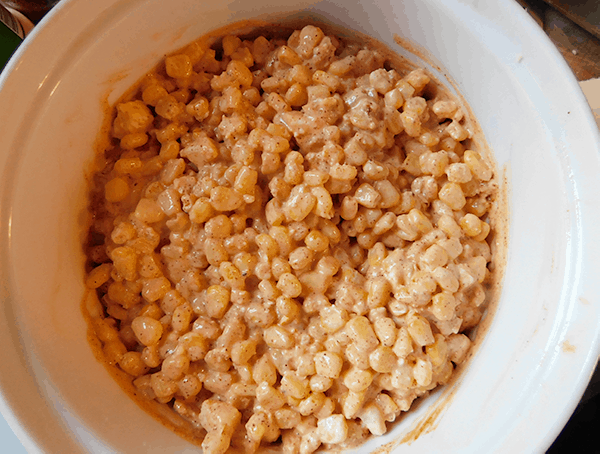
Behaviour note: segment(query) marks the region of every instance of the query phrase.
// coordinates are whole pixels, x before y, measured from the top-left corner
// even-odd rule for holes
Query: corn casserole
[[[470,330],[477,326],[487,305],[486,290],[493,261],[490,239],[495,232],[490,213],[497,199],[497,179],[491,159],[473,140],[475,124],[459,101],[424,69],[395,63],[383,49],[324,33],[320,27],[308,25],[283,37],[227,35],[213,42],[199,40],[168,57],[117,104],[111,115],[111,146],[104,150],[92,183],[90,205],[93,218],[87,245],[88,266],[86,311],[104,360],[126,374],[137,396],[163,404],[184,420],[189,433],[206,453],[253,453],[267,448],[290,454],[356,446],[368,437],[382,435],[417,398],[448,382],[456,367],[466,359],[471,345]]]

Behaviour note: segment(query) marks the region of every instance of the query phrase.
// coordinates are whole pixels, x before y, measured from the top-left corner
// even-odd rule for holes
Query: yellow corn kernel
[[[238,269],[239,269],[243,276],[247,276],[253,273],[255,267],[259,259],[254,255],[247,252],[242,252],[244,253],[237,254],[234,259],[233,262]]]
[[[456,301],[452,293],[446,292],[442,292],[433,296],[432,300],[431,311],[434,316],[439,320],[445,321],[453,319],[455,314]]]
[[[339,355],[335,353],[327,351],[323,351],[325,352],[320,352],[315,355],[315,363],[316,373],[326,378],[335,379],[339,377],[342,369],[343,363],[343,358]]]
[[[238,60],[231,60],[229,63],[225,72],[220,76],[215,77],[211,83],[212,89],[221,90],[230,85],[236,84],[245,87],[250,87],[252,84],[253,77],[252,73],[244,63]]]
[[[230,56],[240,47],[241,43],[241,39],[236,36],[228,35],[222,38],[222,42],[223,52],[225,56]]]
[[[177,382],[178,388],[178,393],[182,395],[185,400],[189,400],[198,394],[202,389],[202,382],[198,379],[196,375],[190,374],[188,373],[181,379]]]
[[[238,173],[235,180],[234,185],[234,189],[241,194],[246,194],[250,195],[254,194],[255,189],[258,179],[258,172],[255,170],[247,166],[243,166]]]
[[[158,174],[162,169],[164,165],[164,160],[159,156],[155,156],[145,161],[144,161],[142,169],[141,174],[145,176],[152,176]],[[158,182],[155,183],[159,184]]]
[[[174,140],[170,140],[163,143],[161,146],[159,154],[160,158],[164,161],[168,161],[177,158],[180,150],[180,146],[178,142]]]
[[[193,313],[192,307],[188,304],[184,304],[175,308],[175,310],[173,311],[171,324],[173,331],[179,333],[183,333],[189,330],[189,325],[190,325]]]
[[[218,186],[210,190],[210,202],[214,209],[218,211],[233,211],[240,207],[244,202],[242,195],[233,189],[226,187]]]
[[[438,195],[441,201],[448,205],[451,209],[456,211],[460,210],[464,207],[466,203],[466,199],[462,190],[459,184],[449,182],[444,184],[440,190]]]
[[[445,340],[444,336],[440,334],[435,334],[435,342],[432,344],[427,346],[425,351],[431,363],[434,368],[438,368],[446,363],[448,359],[448,347]]]
[[[336,244],[340,242],[341,238],[341,233],[337,226],[329,219],[320,219],[319,223],[319,227],[321,231],[329,240],[329,244]]]
[[[106,310],[109,316],[117,320],[124,321],[130,319],[128,311],[121,306],[117,304],[108,303]]]
[[[118,174],[132,174],[141,171],[143,164],[139,157],[132,157],[130,158],[122,158],[115,162],[114,169]]]
[[[143,90],[142,95],[142,99],[145,103],[154,107],[158,102],[158,100],[169,94],[168,93],[167,90],[162,86],[156,83],[150,85]]]
[[[306,247],[300,247],[295,249],[290,253],[289,258],[289,265],[295,270],[301,270],[306,268],[312,264],[313,259],[314,255],[313,251]]]
[[[482,227],[483,222],[476,216],[470,213],[468,213],[459,220],[459,224],[462,229],[465,233],[467,235],[471,237],[475,237],[482,233],[483,225]]]
[[[297,399],[303,399],[307,397],[310,391],[308,384],[308,380],[299,378],[294,374],[290,372],[285,372],[281,380],[281,385],[280,389],[283,394],[287,397],[291,397]]]
[[[264,442],[273,441],[273,437],[277,438],[280,432],[272,420],[273,419],[272,415],[261,411],[253,414],[249,419],[245,425],[246,435],[253,443],[260,443],[264,438]]]
[[[305,238],[304,240],[307,247],[315,252],[322,252],[326,250],[329,246],[329,239],[321,232],[317,230],[311,230]]]
[[[264,355],[257,361],[252,370],[252,377],[254,381],[258,384],[267,383],[272,386],[276,383],[277,379],[277,371],[275,367],[271,361],[268,355]]]
[[[280,324],[285,324],[290,323],[297,319],[300,313],[300,308],[298,304],[293,299],[283,296],[279,296],[276,301],[276,311],[279,318]]]
[[[177,351],[168,355],[163,361],[161,368],[161,372],[169,379],[173,380],[177,380],[181,378],[186,373],[188,369],[190,364],[190,359],[185,355]]]
[[[146,279],[143,284],[142,293],[143,298],[147,301],[152,302],[156,301],[164,297],[171,288],[171,283],[166,277],[162,276],[156,278]]]
[[[168,141],[176,140],[180,137],[187,132],[188,126],[184,124],[170,123],[160,130],[156,130],[156,137],[158,141],[162,144]]]
[[[343,327],[347,322],[349,317],[347,311],[343,308],[333,305],[323,307],[320,311],[320,320],[322,328],[328,333],[333,333],[337,331]]]
[[[382,317],[375,320],[374,325],[374,330],[378,338],[383,346],[390,347],[394,346],[396,340],[397,334],[397,330],[395,322],[391,318],[387,317]]]
[[[477,235],[473,237],[476,241],[484,241],[488,235],[491,229],[489,224],[485,221],[481,221],[481,232]]]
[[[263,382],[256,386],[255,395],[257,400],[260,406],[270,411],[280,410],[286,403],[286,399],[282,392],[274,388],[266,382]],[[280,426],[278,422],[278,424],[281,429],[281,424]]]
[[[186,106],[186,112],[194,117],[198,121],[200,122],[204,120],[209,116],[210,112],[210,106],[208,100],[204,97],[201,96],[196,98],[189,102]]]
[[[466,335],[462,334],[453,334],[448,337],[446,341],[448,349],[448,359],[456,364],[460,364],[465,360],[468,353],[471,345],[471,341]]]
[[[108,281],[110,277],[112,269],[112,264],[108,263],[104,263],[93,269],[88,275],[86,279],[86,285],[88,288],[95,289],[99,287]]]
[[[209,341],[204,336],[194,331],[192,331],[187,333],[180,337],[179,341],[179,345],[184,348],[187,354],[191,361],[196,361],[200,360],[204,358],[209,349]]]
[[[143,254],[139,259],[139,272],[142,277],[147,278],[156,278],[161,277],[162,271],[159,262],[156,257],[152,254]]]
[[[312,195],[316,198],[316,205],[314,211],[316,215],[326,219],[331,219],[334,215],[334,211],[333,202],[330,193],[322,186],[312,187],[311,191]]]
[[[157,398],[171,399],[173,395],[174,395],[178,388],[176,382],[170,379],[161,372],[159,372],[151,375],[151,383],[152,389]]]
[[[249,48],[245,47],[239,47],[231,56],[232,60],[237,60],[242,62],[246,66],[250,68],[254,65],[254,59],[251,52]]]
[[[110,255],[116,270],[123,278],[129,281],[133,281],[136,276],[137,256],[134,250],[126,245],[113,249]]]
[[[478,153],[472,150],[466,150],[463,155],[463,159],[475,177],[482,181],[489,181],[492,176],[492,172],[485,162]]]
[[[121,139],[120,144],[122,149],[126,150],[130,150],[141,147],[147,143],[148,139],[148,135],[145,133],[132,133],[126,135]]]
[[[164,312],[168,314],[172,314],[177,307],[185,303],[186,300],[181,295],[177,290],[174,289],[167,292],[163,298],[160,303],[160,307]]]
[[[452,238],[456,238],[461,236],[461,229],[454,219],[450,216],[445,214],[439,218],[438,222],[438,226],[448,237]]]
[[[375,349],[380,342],[374,332],[370,322],[365,316],[356,316],[349,321],[346,327],[348,334],[357,348],[360,350],[369,352]]]
[[[445,249],[438,244],[434,244],[425,251],[421,257],[421,265],[424,265],[430,269],[435,269],[435,268],[444,266],[448,261],[449,257]]]
[[[85,295],[85,307],[89,316],[93,319],[100,318],[104,316],[104,307],[100,302],[96,291],[87,291]]]
[[[408,214],[403,214],[397,217],[396,223],[398,230],[398,236],[404,240],[409,241],[415,241],[418,237],[418,230],[415,225],[411,222]]]
[[[409,322],[407,328],[409,333],[411,337],[417,345],[423,346],[428,345],[434,342],[434,337],[432,332],[431,327],[427,319],[417,314],[413,314],[409,319]]]
[[[427,359],[417,358],[415,365],[413,367],[413,376],[418,386],[427,386],[431,383],[433,375],[432,366],[431,362]]]
[[[312,78],[315,83],[321,84],[326,86],[333,91],[337,90],[340,85],[340,79],[336,75],[320,70],[316,70],[313,74]]]
[[[119,304],[125,308],[128,309],[138,304],[140,300],[139,291],[136,292],[127,286],[122,282],[114,282],[109,285],[108,290],[108,295],[111,301]]]
[[[117,363],[123,359],[123,355],[127,353],[127,350],[123,343],[118,339],[115,339],[105,343],[103,347],[103,352],[105,356],[107,363],[113,365]]]
[[[306,416],[310,415],[319,411],[324,404],[327,397],[322,393],[318,392],[314,393],[313,391],[306,399],[302,400],[298,406],[298,409],[301,415]]]
[[[131,325],[136,337],[141,344],[148,346],[157,344],[163,333],[163,325],[157,320],[147,316],[139,316],[134,319]]]
[[[298,107],[302,106],[308,102],[308,94],[305,86],[299,83],[295,83],[286,91],[285,95],[285,99],[290,106],[294,107]]]
[[[142,351],[142,359],[148,367],[153,368],[160,366],[162,359],[159,354],[158,350],[158,346],[159,345],[155,344],[151,346],[146,346]]]
[[[119,338],[119,332],[108,323],[106,319],[100,318],[96,318],[92,321],[93,323],[94,331],[96,335],[101,342],[106,343],[120,339]]]
[[[211,237],[216,238],[224,239],[230,236],[233,228],[233,226],[230,220],[227,216],[221,214],[211,218],[206,223],[204,228],[207,235]]]
[[[159,320],[164,314],[160,308],[156,303],[152,302],[145,305],[142,309],[138,315],[140,316],[144,316],[152,318],[156,320]]]
[[[212,285],[207,290],[207,295],[206,308],[207,312],[210,317],[220,319],[225,315],[230,301],[230,291],[225,287],[218,285]]]
[[[404,98],[401,93],[399,89],[395,88],[386,93],[384,97],[384,101],[386,106],[392,109],[399,109],[404,103]]]
[[[271,268],[271,272],[273,277],[277,280],[283,274],[287,272],[291,272],[292,269],[289,263],[281,257],[274,257],[272,261]]]
[[[219,264],[219,272],[223,278],[229,285],[232,289],[244,289],[244,278],[241,274],[240,270],[232,263],[228,261],[224,261]]]
[[[350,391],[354,392],[359,393],[366,390],[371,384],[373,380],[373,373],[368,370],[362,370],[358,368],[354,367],[344,374],[344,384]]]
[[[301,415],[296,411],[290,408],[281,408],[274,412],[278,427],[281,429],[292,429],[296,427],[300,424],[301,420]]]
[[[113,126],[113,135],[117,138],[121,138],[128,134],[143,132],[147,132],[150,128],[154,120],[153,114],[143,101],[137,100],[118,104],[117,107],[117,116],[114,121]]]
[[[294,340],[292,336],[284,327],[278,326],[271,326],[264,331],[263,336],[265,342],[270,348],[288,349],[294,346]]]
[[[372,231],[374,235],[380,235],[387,232],[393,228],[395,224],[396,220],[396,216],[391,212],[387,212],[377,221]]]
[[[179,79],[182,79],[190,76],[192,72],[192,65],[189,56],[184,54],[180,54],[165,58],[165,68],[168,76]]]
[[[457,142],[461,142],[469,137],[469,133],[467,129],[456,120],[452,120],[452,122],[447,126],[445,131],[449,134],[449,136],[456,140]]]
[[[233,363],[237,365],[247,365],[252,357],[256,354],[256,349],[257,343],[253,340],[243,340],[235,343],[232,348],[231,353],[231,358]]]
[[[393,350],[395,354],[398,358],[404,358],[409,354],[413,352],[412,339],[408,331],[405,327],[400,327],[397,333],[397,337],[394,345]]]
[[[368,290],[368,298],[367,302],[369,307],[371,309],[385,306],[390,298],[391,290],[392,290],[388,280],[384,278],[377,278],[369,281],[370,283]]]
[[[302,63],[301,57],[291,48],[286,45],[282,45],[277,52],[277,56],[280,61],[291,66],[297,65]]]
[[[357,392],[353,391],[349,391],[343,399],[342,397],[342,411],[343,415],[346,419],[350,419],[354,417],[359,411],[363,406],[365,402],[367,393],[365,391]]]
[[[384,346],[378,346],[374,351],[370,353],[369,358],[369,363],[372,369],[380,373],[390,373],[396,366],[398,362],[398,358],[393,352],[392,348]]]
[[[191,221],[198,224],[203,223],[209,220],[213,215],[215,211],[212,205],[208,199],[204,197],[200,197],[194,203],[192,207],[189,212],[189,216]]]
[[[111,233],[111,240],[116,244],[123,244],[132,239],[137,235],[136,231],[133,225],[129,222],[121,222],[115,227]]]
[[[265,254],[267,258],[271,259],[276,256],[279,252],[279,247],[276,241],[270,236],[266,234],[260,234],[255,237],[255,241],[261,252]]]
[[[296,276],[291,273],[285,273],[280,276],[277,284],[277,288],[286,296],[290,298],[295,298],[301,295],[302,289],[302,285]]]
[[[427,233],[432,230],[433,227],[431,221],[423,213],[423,212],[417,209],[412,209],[408,214],[411,223],[419,232],[423,233]]]
[[[138,203],[135,210],[135,214],[136,218],[143,222],[149,223],[153,223],[158,222],[164,219],[165,215],[160,206],[155,200],[150,199],[146,198],[142,198]]]
[[[119,367],[127,373],[135,377],[141,376],[145,374],[149,371],[149,367],[143,361],[141,353],[133,351],[129,351],[123,355],[119,361]]]
[[[155,107],[155,112],[162,117],[169,120],[174,120],[178,118],[184,111],[185,105],[177,100],[171,93],[158,101]]]

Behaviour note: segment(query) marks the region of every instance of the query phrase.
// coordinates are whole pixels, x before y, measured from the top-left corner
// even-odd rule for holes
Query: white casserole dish
[[[599,135],[593,117],[569,68],[533,20],[515,3],[442,0],[362,1],[298,0],[198,2],[194,0],[105,0],[63,0],[44,20],[21,47],[0,78],[0,167],[2,179],[0,198],[0,344],[0,409],[29,452],[192,452],[198,449],[169,431],[135,405],[94,358],[86,339],[86,325],[79,308],[83,294],[82,214],[87,200],[84,169],[91,158],[106,99],[112,103],[163,56],[212,29],[240,19],[282,17],[302,9],[336,24],[370,35],[399,51],[394,34],[415,44],[453,80],[477,117],[509,186],[509,251],[502,296],[487,333],[460,380],[424,401],[387,435],[356,450],[362,453],[394,440],[394,452],[542,452],[553,442],[578,402],[593,371],[599,352],[600,286],[598,282],[600,246],[598,239],[600,175]]]

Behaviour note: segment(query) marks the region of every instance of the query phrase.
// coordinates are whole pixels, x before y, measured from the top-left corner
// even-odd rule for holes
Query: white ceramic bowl
[[[77,452],[173,453],[192,452],[196,449],[144,413],[125,395],[91,353],[80,308],[83,291],[82,217],[86,202],[84,168],[90,160],[106,97],[112,102],[160,58],[206,32],[229,22],[250,18],[283,17],[298,9],[372,36],[396,49],[394,33],[429,51],[429,56],[457,85],[477,116],[509,185],[510,241],[503,293],[487,335],[459,381],[427,400],[384,437],[358,449],[363,453],[383,443],[396,442],[395,452],[541,452],[550,445],[577,404],[598,359],[600,286],[599,281],[600,170],[597,128],[573,75],[543,33],[516,3],[499,0],[364,0],[223,0],[215,3],[192,0],[63,0],[26,41],[0,78],[0,167],[2,178],[0,197],[0,410],[30,452]],[[411,443],[399,441],[418,432],[422,434]]]

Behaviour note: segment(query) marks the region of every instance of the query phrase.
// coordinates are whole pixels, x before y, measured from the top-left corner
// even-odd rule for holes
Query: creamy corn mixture
[[[289,453],[310,454],[321,447],[339,449],[385,433],[416,398],[447,382],[470,348],[471,340],[463,333],[479,323],[487,299],[485,290],[491,261],[489,212],[497,196],[492,166],[474,146],[472,125],[460,105],[421,69],[391,69],[389,56],[379,50],[326,35],[310,24],[283,39],[224,37],[217,51],[200,41],[169,57],[129,97],[117,104],[112,123],[112,146],[104,152],[100,171],[94,176],[91,203],[94,220],[89,234],[87,287],[94,289],[86,307],[107,361],[127,373],[140,396],[166,404],[187,421],[205,453],[252,453],[267,446]]]

